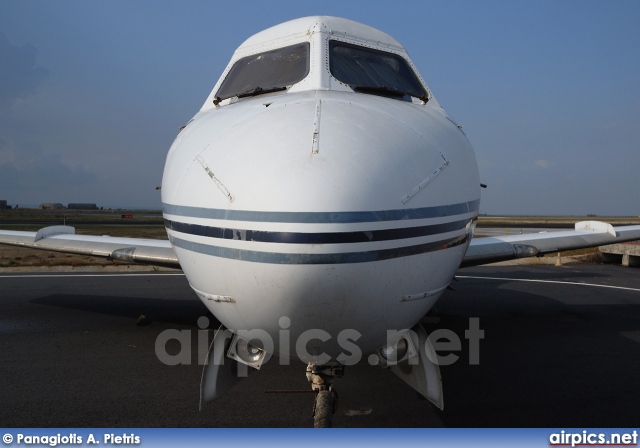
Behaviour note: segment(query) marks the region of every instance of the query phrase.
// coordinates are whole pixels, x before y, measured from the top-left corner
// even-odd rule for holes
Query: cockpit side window
[[[393,97],[413,96],[427,101],[429,95],[406,60],[397,54],[382,51],[338,41],[333,40],[329,42],[330,60],[329,67],[331,73],[336,79],[358,91]]]
[[[257,95],[285,89],[305,78],[309,72],[309,44],[308,42],[249,56],[238,60],[231,68],[216,94],[216,100],[219,101],[236,96],[240,97]]]

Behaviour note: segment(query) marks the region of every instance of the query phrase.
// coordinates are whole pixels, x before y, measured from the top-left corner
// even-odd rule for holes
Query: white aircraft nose
[[[468,236],[468,223],[477,213],[479,186],[474,156],[464,134],[440,112],[424,106],[365,94],[321,92],[257,98],[218,108],[195,121],[170,151],[173,166],[180,160],[185,168],[180,174],[166,173],[162,191],[170,237],[189,282],[218,319],[230,329],[263,329],[277,342],[282,317],[288,317],[292,344],[307,329],[320,329],[333,337],[316,342],[314,349],[336,356],[342,352],[336,337],[347,328],[361,333],[361,350],[371,350],[385,343],[386,331],[410,328],[428,310],[450,280],[463,255]]]
[[[237,103],[215,110],[189,135],[185,135],[179,148],[172,150],[173,157],[179,157],[184,148],[188,148],[183,155],[186,172],[174,177],[174,185],[163,186],[163,201],[213,207],[252,210],[297,211],[381,210],[415,206],[411,203],[444,203],[457,193],[460,201],[469,198],[470,189],[477,195],[479,180],[467,177],[443,182],[457,171],[468,173],[475,160],[466,138],[444,115],[423,106],[371,95],[325,92],[316,94],[295,94],[270,97],[256,97],[248,104]],[[426,180],[429,185],[429,198],[419,192]]]

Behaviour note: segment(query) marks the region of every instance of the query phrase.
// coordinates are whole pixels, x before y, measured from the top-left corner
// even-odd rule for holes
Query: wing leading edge
[[[133,262],[150,265],[181,268],[178,260],[168,240],[161,240],[87,235],[76,235],[74,227],[64,226],[52,226],[41,229],[37,232],[14,231],[0,230],[0,244],[4,244],[30,248],[47,250],[59,252],[93,256],[128,262]]]
[[[460,267],[466,267],[520,258],[539,256],[549,253],[593,247],[640,239],[640,226],[628,226],[614,227],[609,224],[597,221],[583,221],[575,224],[575,230],[539,233],[496,237],[474,238],[471,242]]]

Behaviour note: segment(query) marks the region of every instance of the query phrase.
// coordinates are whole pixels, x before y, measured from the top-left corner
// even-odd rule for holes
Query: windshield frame
[[[304,41],[246,56],[235,61],[224,77],[214,97],[214,105],[225,99],[236,97],[256,96],[261,94],[284,90],[302,81],[309,75],[311,52],[309,41]],[[289,68],[277,64],[278,59],[295,56],[298,60],[289,61]],[[304,57],[304,68],[299,62]]]
[[[396,98],[406,96],[418,98],[426,103],[430,96],[429,91],[424,84],[411,63],[400,54],[360,44],[357,44],[336,39],[330,39],[328,47],[329,59],[329,70],[332,77],[356,91]],[[358,58],[350,57],[343,58],[347,62],[351,62],[350,66],[337,67],[337,63],[340,59],[334,52],[336,47],[343,47],[354,50],[357,56],[367,56],[374,59],[358,63]],[[377,63],[382,70],[376,70],[373,63]],[[398,94],[389,93],[395,90]],[[398,64],[394,69],[393,64]],[[351,72],[346,71],[351,68]]]

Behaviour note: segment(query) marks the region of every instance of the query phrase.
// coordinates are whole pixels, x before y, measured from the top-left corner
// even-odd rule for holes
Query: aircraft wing
[[[594,247],[627,241],[640,240],[640,226],[614,227],[606,223],[595,221],[584,221],[575,224],[575,230],[547,232],[499,237],[473,238],[460,267],[466,267],[513,259],[540,256],[548,253]],[[24,247],[107,258],[121,261],[179,268],[180,264],[168,240],[162,240],[85,235],[76,235],[74,227],[64,226],[51,226],[32,232],[0,230],[0,244],[5,244]]]
[[[64,226],[52,226],[41,229],[37,232],[14,231],[0,230],[0,244],[5,244],[30,248],[101,257],[128,262],[134,262],[151,265],[181,268],[178,260],[168,240],[162,240],[84,235],[76,235],[74,227]]]
[[[583,221],[575,224],[575,230],[546,232],[519,235],[481,238],[474,238],[471,242],[460,267],[474,266],[489,263],[527,257],[540,256],[549,253],[593,247],[635,240],[640,240],[640,226],[628,226],[614,227],[607,223],[596,221]]]

